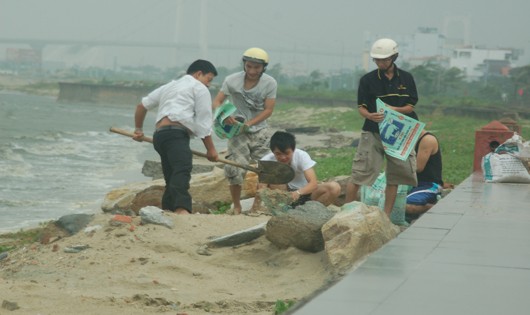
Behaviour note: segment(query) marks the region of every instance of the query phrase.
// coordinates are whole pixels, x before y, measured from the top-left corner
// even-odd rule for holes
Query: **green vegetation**
[[[216,201],[214,204],[214,205],[216,208],[216,210],[210,210],[210,213],[213,214],[225,214],[231,207],[231,203],[229,202]]]
[[[38,227],[40,228],[36,228],[25,230],[21,230],[17,232],[1,234],[0,237],[0,253],[4,252],[29,244],[33,243],[39,240],[41,236],[42,231],[43,231],[42,227]]]
[[[277,315],[282,314],[295,304],[295,301],[289,300],[277,300],[275,306],[274,314]]]

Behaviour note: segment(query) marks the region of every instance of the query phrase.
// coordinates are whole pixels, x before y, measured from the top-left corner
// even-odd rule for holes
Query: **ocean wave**
[[[23,157],[18,153],[15,152],[12,148],[8,147],[2,147],[4,148],[0,148],[0,160],[8,161],[6,160],[13,161],[23,161]]]
[[[35,206],[40,204],[40,202],[30,200],[26,200],[6,199],[0,199],[0,206],[9,207],[19,208],[20,207],[35,207]]]
[[[52,141],[31,143],[27,143],[23,145],[18,145],[20,151],[29,154],[39,156],[59,156],[76,155],[80,152],[87,149],[84,143],[73,141],[70,139],[61,138],[57,138],[56,141]]]

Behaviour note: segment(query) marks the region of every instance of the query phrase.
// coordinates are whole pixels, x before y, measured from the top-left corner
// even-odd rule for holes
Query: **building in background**
[[[520,51],[513,49],[493,49],[482,47],[476,47],[473,46],[469,47],[458,48],[454,49],[450,58],[450,62],[449,67],[455,67],[461,70],[465,75],[468,81],[474,81],[491,76],[508,76],[511,68],[516,67],[516,63],[519,57]]]
[[[429,27],[420,27],[413,35],[403,35],[389,36],[398,42],[400,54],[400,65],[406,63],[410,68],[424,64],[429,62],[437,64],[445,68],[450,68],[454,67],[460,69],[464,74],[467,81],[474,81],[493,76],[508,76],[510,69],[519,66],[518,62],[523,53],[523,49],[507,48],[491,48],[468,45],[465,38],[459,40],[456,38],[448,38],[439,32],[437,28]],[[369,57],[369,53],[370,45],[377,39],[384,36],[375,36],[366,41],[368,45],[365,50],[363,61],[363,70],[368,71],[375,68]],[[463,36],[467,33],[463,31]]]

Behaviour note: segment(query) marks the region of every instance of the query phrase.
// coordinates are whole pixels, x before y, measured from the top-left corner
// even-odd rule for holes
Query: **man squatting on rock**
[[[316,163],[306,151],[296,148],[296,143],[295,136],[290,133],[282,131],[276,131],[270,139],[270,152],[261,159],[265,161],[276,161],[288,165],[294,170],[295,176],[287,185],[276,185],[258,184],[258,190],[267,187],[273,189],[289,190],[293,199],[292,208],[301,205],[310,200],[318,201],[327,206],[334,202],[341,192],[341,187],[337,182],[331,181],[322,183],[318,183],[314,167]],[[258,210],[261,202],[262,201],[257,193],[252,208],[253,211]]]

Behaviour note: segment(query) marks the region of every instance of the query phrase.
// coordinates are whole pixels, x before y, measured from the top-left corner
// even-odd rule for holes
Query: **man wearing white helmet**
[[[358,111],[365,118],[360,139],[352,165],[352,176],[346,190],[346,202],[357,200],[358,192],[361,185],[371,186],[375,181],[381,170],[386,157],[386,184],[384,210],[386,214],[390,215],[396,199],[398,185],[417,185],[415,152],[413,151],[405,161],[390,156],[385,154],[380,136],[378,123],[384,119],[384,115],[377,112],[376,99],[380,99],[391,109],[418,120],[414,108],[418,100],[417,89],[412,75],[408,72],[398,68],[395,62],[398,56],[398,45],[393,39],[384,38],[376,41],[371,48],[370,55],[377,66],[377,69],[366,74],[360,79],[358,91]]]
[[[269,55],[262,48],[250,48],[244,52],[242,59],[244,70],[230,75],[226,77],[219,92],[213,101],[214,109],[218,107],[229,97],[237,109],[233,115],[224,120],[224,124],[230,125],[239,121],[244,123],[244,132],[238,134],[228,140],[228,154],[226,158],[241,164],[248,164],[251,159],[258,160],[269,152],[269,143],[271,134],[267,124],[267,119],[272,115],[275,104],[277,89],[277,81],[272,77],[264,73],[269,62]],[[225,169],[225,175],[229,182],[234,214],[241,214],[241,204],[240,200],[241,190],[246,170],[226,164]]]

